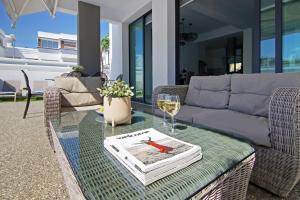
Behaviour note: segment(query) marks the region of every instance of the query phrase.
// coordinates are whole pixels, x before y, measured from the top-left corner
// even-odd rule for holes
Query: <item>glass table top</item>
[[[103,123],[103,117],[97,114],[95,110],[78,112],[62,113],[60,118],[51,121],[52,125],[77,180],[83,193],[87,199],[186,199],[194,195],[213,181],[246,158],[254,153],[254,149],[251,145],[233,138],[220,134],[181,123],[177,123],[177,128],[174,135],[170,132],[169,128],[161,127],[162,119],[153,115],[137,111],[134,111],[132,125],[120,125],[114,128],[111,125]],[[149,128],[154,128],[164,133],[181,140],[197,145],[201,146],[202,150],[203,158],[199,161],[179,171],[153,183],[145,187],[142,183],[138,181],[135,177],[104,148],[103,141],[105,137],[137,131]]]

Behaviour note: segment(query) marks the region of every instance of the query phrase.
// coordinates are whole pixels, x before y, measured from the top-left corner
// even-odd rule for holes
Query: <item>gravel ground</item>
[[[0,200],[27,199],[60,199],[58,200],[68,199],[68,195],[64,184],[62,175],[57,161],[48,141],[43,124],[43,117],[42,102],[33,102],[30,106],[27,119],[22,119],[22,115],[24,110],[25,105],[24,101],[19,103],[0,103]]]
[[[21,199],[19,200],[36,199],[40,200],[49,199],[53,200],[57,199],[61,200],[69,198],[63,181],[63,177],[57,161],[48,141],[43,124],[43,106],[42,102],[32,102],[29,111],[27,118],[23,121],[22,116],[25,105],[24,101],[17,103],[0,103],[0,200],[10,200]],[[277,197],[251,184],[250,183],[247,198],[247,200],[282,200],[282,198]],[[300,200],[300,182],[291,193],[287,200]]]

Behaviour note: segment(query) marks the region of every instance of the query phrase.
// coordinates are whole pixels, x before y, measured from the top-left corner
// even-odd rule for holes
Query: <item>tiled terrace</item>
[[[27,119],[23,120],[22,117],[23,110],[25,106],[24,103],[0,103],[0,180],[0,199],[8,200],[17,199],[68,199],[68,195],[64,185],[63,178],[54,154],[48,142],[43,124],[43,102],[33,102],[30,107]],[[247,200],[277,200],[281,199],[250,184]],[[292,200],[300,199],[300,182],[287,199]],[[150,109],[138,105],[134,105],[140,109]]]

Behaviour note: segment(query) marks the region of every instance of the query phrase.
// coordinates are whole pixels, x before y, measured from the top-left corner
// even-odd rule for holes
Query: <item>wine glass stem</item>
[[[171,132],[174,133],[174,116],[171,116]]]

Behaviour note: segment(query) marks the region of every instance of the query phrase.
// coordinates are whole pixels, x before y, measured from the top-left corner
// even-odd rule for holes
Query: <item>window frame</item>
[[[283,71],[283,1],[281,0],[275,0],[275,73],[282,73]],[[254,63],[253,72],[256,73],[261,73],[261,51],[260,53],[261,44],[260,46],[261,40],[261,11],[260,13],[261,7],[261,0],[256,0],[255,8],[256,12],[256,20],[254,34],[255,41],[253,51],[254,59]]]
[[[59,49],[59,41],[48,39],[40,38],[40,42],[41,48],[46,49]],[[57,48],[54,48],[54,43],[58,44],[57,45]],[[46,44],[46,48],[43,43],[44,42],[46,42],[47,46]],[[49,45],[50,44],[52,45]]]

